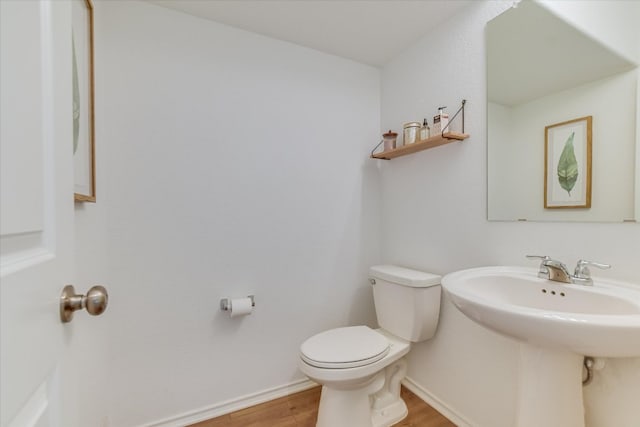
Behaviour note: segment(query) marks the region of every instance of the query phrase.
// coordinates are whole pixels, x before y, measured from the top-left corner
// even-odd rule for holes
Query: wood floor
[[[192,425],[188,427],[314,427],[315,425],[321,388],[315,387],[308,390],[268,402],[216,418]],[[402,396],[408,407],[409,415],[402,421],[394,426],[403,427],[456,427],[451,422],[408,390],[402,387]]]

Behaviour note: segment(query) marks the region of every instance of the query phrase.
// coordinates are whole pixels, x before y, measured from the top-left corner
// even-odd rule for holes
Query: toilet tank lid
[[[378,265],[370,268],[370,277],[410,287],[427,287],[441,284],[441,276],[429,273],[392,265]]]

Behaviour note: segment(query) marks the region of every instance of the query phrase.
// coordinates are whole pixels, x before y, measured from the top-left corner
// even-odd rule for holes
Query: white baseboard
[[[138,426],[142,427],[180,427],[217,417],[262,403],[289,395],[315,387],[317,384],[307,379],[303,379],[291,383],[243,396],[168,418]],[[410,378],[406,376],[402,382],[404,386],[459,427],[473,427],[473,424],[444,402]]]
[[[143,425],[139,427],[183,427],[187,425],[203,421],[220,416],[252,406],[302,391],[303,391],[318,385],[307,379],[303,379],[287,384],[247,395],[226,401],[168,418]]]
[[[409,377],[405,377],[402,382],[403,385],[412,392],[451,421],[458,427],[473,427],[473,424],[461,415],[457,413],[457,411],[434,395],[421,386]]]

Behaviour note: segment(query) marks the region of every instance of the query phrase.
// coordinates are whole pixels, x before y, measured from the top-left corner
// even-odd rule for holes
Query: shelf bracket
[[[384,141],[384,139],[383,139],[374,147],[370,154],[371,154],[370,158],[374,158],[374,154],[375,152],[380,146]],[[389,160],[391,159],[385,158],[381,158],[381,160]]]
[[[465,115],[464,113],[466,101],[464,98],[461,103],[461,106],[453,116],[446,126],[442,129],[441,134],[442,138],[447,138],[444,134],[456,117],[462,112],[462,118],[461,116],[462,124],[462,133],[466,132],[465,131]]]

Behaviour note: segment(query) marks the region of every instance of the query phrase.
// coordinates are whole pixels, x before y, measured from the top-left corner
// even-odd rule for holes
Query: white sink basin
[[[537,277],[537,269],[514,267],[486,267],[460,271],[445,276],[441,283],[456,307],[472,320],[494,331],[527,343],[547,347],[569,350],[577,354],[601,357],[640,357],[640,287],[615,281],[595,279],[593,286],[558,283]]]
[[[486,267],[460,271],[446,275],[442,280],[443,288],[460,311],[478,324],[519,341],[517,414],[514,425],[520,427],[584,427],[584,409],[582,393],[583,356],[608,357],[640,357],[640,287],[616,281],[594,279],[594,286],[565,284],[537,278],[537,269],[514,267]]]

